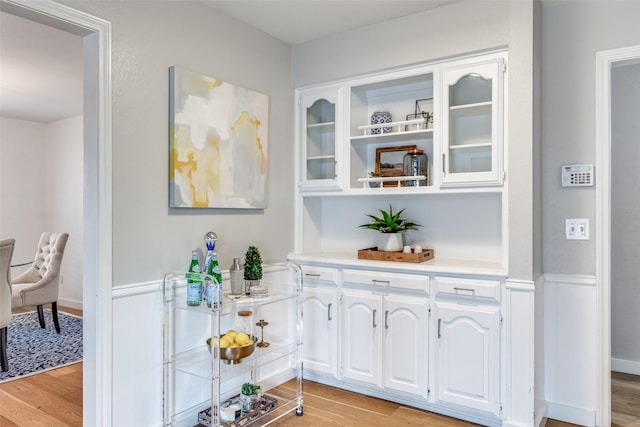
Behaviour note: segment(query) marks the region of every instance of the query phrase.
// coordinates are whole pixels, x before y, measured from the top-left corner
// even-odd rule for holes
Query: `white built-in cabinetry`
[[[507,199],[505,118],[506,52],[496,52],[382,72],[296,90],[299,111],[297,119],[295,250],[289,257],[302,266],[304,287],[305,377],[489,425],[500,425],[502,416],[501,359],[503,341],[502,316],[505,311],[501,297],[508,274]],[[418,264],[357,259],[357,250],[376,246],[376,232],[357,227],[369,221],[367,214],[376,214],[392,205],[394,210],[405,209],[404,217],[422,225],[419,230],[405,233],[405,243],[435,249],[435,258]],[[426,186],[407,185],[404,177],[381,180],[369,177],[377,162],[400,163],[409,145],[427,153],[429,174]],[[389,111],[393,121],[379,125],[370,125],[372,114]],[[376,181],[389,181],[375,188],[370,183]]]

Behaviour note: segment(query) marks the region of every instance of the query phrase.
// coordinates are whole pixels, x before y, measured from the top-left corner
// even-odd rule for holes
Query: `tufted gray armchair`
[[[14,239],[4,239],[0,241],[0,366],[3,372],[8,370],[7,347],[7,328],[11,319],[11,276],[10,267],[15,241]]]
[[[57,333],[60,333],[57,311],[58,290],[60,279],[60,271],[61,263],[68,237],[68,233],[59,233],[45,232],[41,235],[34,261],[28,270],[13,280],[11,304],[13,308],[28,306],[37,306],[38,316],[41,328],[45,328],[43,305],[51,302],[53,320]]]

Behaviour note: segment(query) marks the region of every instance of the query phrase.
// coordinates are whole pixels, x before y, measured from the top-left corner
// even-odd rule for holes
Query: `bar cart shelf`
[[[225,427],[246,426],[265,426],[293,411],[298,415],[303,414],[302,367],[302,284],[300,267],[291,263],[276,263],[263,266],[262,286],[267,288],[268,296],[259,298],[231,295],[227,283],[223,283],[224,296],[221,304],[188,306],[186,302],[186,273],[167,273],[163,282],[164,315],[163,400],[163,426],[199,426]],[[218,338],[232,331],[243,332],[269,345],[255,345],[255,350],[248,356],[234,363],[227,363],[221,358]],[[230,409],[234,409],[243,383],[259,384],[262,395],[255,410],[238,411],[234,418],[229,419]],[[295,387],[278,387],[291,379],[296,383]],[[211,277],[201,273],[200,278],[205,284]]]

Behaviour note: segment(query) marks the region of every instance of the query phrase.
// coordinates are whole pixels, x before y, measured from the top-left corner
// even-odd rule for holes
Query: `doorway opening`
[[[611,192],[612,176],[612,120],[611,83],[612,67],[625,62],[640,60],[640,46],[596,52],[596,183],[596,270],[598,325],[598,379],[596,425],[601,426],[611,425],[611,347],[612,323],[611,319],[612,251],[611,228],[612,196]]]
[[[83,280],[82,298],[84,318],[83,415],[85,425],[111,425],[111,286],[111,246],[111,129],[110,48],[111,28],[108,22],[52,1],[10,0],[0,0],[1,11],[83,37],[84,72],[83,144],[84,148],[83,165]]]

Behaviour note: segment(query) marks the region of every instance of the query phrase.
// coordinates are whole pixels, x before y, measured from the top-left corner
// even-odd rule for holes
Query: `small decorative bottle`
[[[240,261],[240,258],[234,258],[232,266],[229,269],[231,288],[231,293],[234,295],[239,295],[243,293],[244,283],[244,269]]]
[[[201,304],[202,298],[202,282],[199,277],[195,277],[201,272],[198,257],[198,252],[194,250],[192,253],[192,259],[189,268],[187,276],[187,305],[192,306],[197,306]]]

